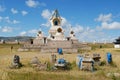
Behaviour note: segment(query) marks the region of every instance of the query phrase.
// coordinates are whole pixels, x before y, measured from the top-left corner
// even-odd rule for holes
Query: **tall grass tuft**
[[[77,64],[76,66],[76,61],[73,61],[71,64],[70,69],[74,70],[78,69]]]

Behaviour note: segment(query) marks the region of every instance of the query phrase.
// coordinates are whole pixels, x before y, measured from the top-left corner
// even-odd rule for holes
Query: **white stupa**
[[[61,24],[62,22],[62,20],[58,12],[58,10],[55,10],[53,14],[50,19],[51,26],[49,30],[49,36],[45,37],[40,29],[40,31],[38,31],[37,36],[34,40],[33,38],[33,43],[31,45],[34,47],[30,49],[37,49],[41,51],[42,52],[57,52],[58,47],[59,48],[62,48],[64,52],[75,52],[79,51],[77,50],[80,46],[81,48],[81,43],[79,46],[79,42],[78,40],[75,36],[74,32],[71,28],[69,35],[65,37],[64,32],[64,31]],[[29,46],[28,47],[30,50]]]
[[[55,10],[50,20],[51,24],[51,27],[49,31],[49,35],[52,40],[65,40],[64,33],[63,28],[62,30],[61,22],[62,20],[57,10]]]
[[[42,31],[38,31],[36,39],[37,38],[38,39],[42,39],[43,38],[43,34]]]

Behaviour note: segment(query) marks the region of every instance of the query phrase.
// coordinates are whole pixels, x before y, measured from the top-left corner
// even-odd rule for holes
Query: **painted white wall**
[[[120,44],[116,44],[115,43],[114,48],[120,48]]]

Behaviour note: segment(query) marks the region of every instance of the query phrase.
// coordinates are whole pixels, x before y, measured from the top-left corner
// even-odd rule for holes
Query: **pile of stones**
[[[41,63],[38,58],[39,57],[33,57],[35,58],[31,59],[30,63],[32,67],[36,70],[47,70],[47,63],[45,62],[46,63]]]

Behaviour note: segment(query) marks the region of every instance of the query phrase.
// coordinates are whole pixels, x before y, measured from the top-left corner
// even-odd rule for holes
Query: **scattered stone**
[[[39,61],[38,57],[34,57],[30,62],[31,66],[36,70],[38,71],[43,70],[47,70],[47,63],[43,63],[43,64]]]
[[[33,66],[31,67],[36,67],[41,63],[38,58],[39,57],[34,57],[30,62],[30,64]]]
[[[119,77],[120,77],[120,73],[114,73],[114,76]]]
[[[107,73],[107,75],[105,76],[110,77],[115,76],[116,77],[120,77],[120,73]]]
[[[40,71],[41,70],[47,70],[47,65],[49,64],[45,63],[43,64],[41,64],[37,65],[36,70]]]
[[[27,49],[19,48],[18,51],[20,52],[25,51],[29,51],[29,49]]]

